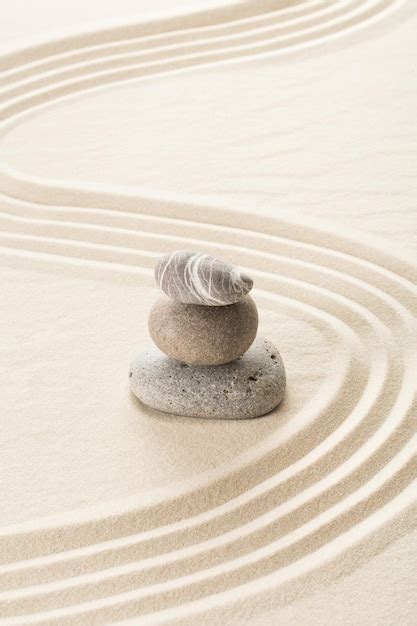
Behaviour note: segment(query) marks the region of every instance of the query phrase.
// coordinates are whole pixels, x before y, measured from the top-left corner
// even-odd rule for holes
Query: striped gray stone
[[[197,304],[209,306],[221,306],[235,303],[246,297],[253,285],[253,279],[241,269],[229,263],[220,260],[208,254],[191,252],[184,250],[177,250],[163,256],[158,262],[155,268],[155,280],[164,293],[172,300],[188,304]]]

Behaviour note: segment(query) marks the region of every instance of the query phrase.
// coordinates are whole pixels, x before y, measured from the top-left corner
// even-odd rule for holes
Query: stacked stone
[[[267,413],[280,403],[285,389],[285,369],[278,351],[269,340],[257,336],[258,320],[257,306],[249,294],[254,280],[239,268],[208,255],[179,250],[163,256],[155,266],[155,280],[165,295],[159,298],[152,307],[148,324],[150,334],[155,344],[139,355],[132,365],[129,376],[132,391],[143,403],[157,410],[186,416],[231,419],[256,417]]]

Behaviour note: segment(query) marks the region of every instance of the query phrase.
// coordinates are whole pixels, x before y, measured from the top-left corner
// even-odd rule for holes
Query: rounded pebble
[[[222,306],[238,302],[247,296],[253,285],[253,280],[241,269],[207,254],[191,252],[184,250],[177,250],[162,257],[158,262],[155,268],[155,280],[164,293],[174,301],[190,304],[200,304],[208,306]]]
[[[140,354],[132,364],[129,373],[130,387],[135,396],[147,406],[163,412],[192,417],[228,419],[239,419],[259,417],[273,410],[282,400],[286,383],[285,369],[281,356],[273,344],[267,339],[258,337],[252,346],[244,356],[230,363],[219,366],[190,366],[170,358],[153,346]]]
[[[256,336],[258,321],[258,315],[255,303],[249,295],[237,303],[220,307],[213,307],[175,302],[165,297],[159,298],[151,309],[148,322],[149,331],[154,342],[162,352],[173,358],[188,364],[199,365],[220,365],[231,361],[244,354],[252,344]]]

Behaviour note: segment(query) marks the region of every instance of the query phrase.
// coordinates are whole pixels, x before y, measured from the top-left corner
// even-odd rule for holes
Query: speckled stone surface
[[[249,296],[234,304],[217,307],[181,303],[173,301],[164,296],[156,301],[151,310],[148,321],[149,331],[153,340],[159,349],[169,356],[189,364],[198,365],[217,365],[229,362],[244,354],[249,348],[255,339],[258,325],[258,315],[255,301]]]
[[[207,254],[197,253],[184,250],[177,250],[162,257],[158,262],[155,268],[155,280],[164,293],[173,300],[184,303],[211,306],[219,306],[231,304],[242,300],[252,288],[253,280],[249,275],[239,268]]]
[[[132,364],[129,373],[130,388],[140,401],[152,408],[163,412],[193,417],[228,419],[239,419],[259,417],[269,412],[279,404],[284,394],[286,379],[284,366],[280,355],[275,346],[267,339],[259,336],[245,355],[230,363],[219,366],[189,366],[168,357],[152,345],[141,353]]]

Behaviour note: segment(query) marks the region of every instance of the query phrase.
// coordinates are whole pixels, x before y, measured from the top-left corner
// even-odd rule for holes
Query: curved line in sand
[[[372,285],[370,288],[371,292],[373,289]],[[343,275],[343,274],[341,275],[342,279],[344,278]],[[378,332],[378,335],[380,335],[380,332]],[[206,243],[203,244],[206,245]],[[402,314],[402,311],[401,312]],[[136,582],[137,584],[137,581]]]
[[[260,27],[254,23],[250,29],[246,28],[241,32],[226,35],[212,34],[209,38],[201,35],[197,39],[195,31],[191,33],[192,37],[175,45],[169,41],[158,39],[155,46],[151,38],[139,39],[134,50],[118,52],[111,46],[101,52],[101,60],[87,61],[84,55],[80,62],[70,62],[66,56],[63,60],[63,67],[57,64],[53,70],[41,66],[34,69],[26,80],[17,80],[15,75],[4,80],[5,87],[0,88],[0,103],[14,98],[20,95],[72,79],[84,74],[93,75],[118,68],[124,68],[132,65],[140,67],[140,64],[170,59],[186,54],[187,57],[200,53],[223,50],[226,52],[228,48],[238,48],[255,46],[269,41],[289,45],[295,35],[298,39],[301,31],[306,38],[313,38],[312,28],[318,26],[322,29],[324,23],[331,22],[340,17],[351,16],[352,9],[363,11],[362,0],[330,0],[321,3],[323,8],[317,11],[317,6],[310,7],[310,12],[292,19],[280,14],[274,19],[271,13],[267,24]],[[13,87],[7,86],[8,81],[12,83]],[[131,42],[128,48],[133,48]]]
[[[263,30],[259,35],[259,43],[244,43],[227,38],[227,46],[219,47],[215,45],[212,51],[196,50],[186,54],[177,54],[169,48],[156,53],[157,60],[147,60],[148,52],[142,52],[143,62],[134,56],[124,55],[119,59],[109,56],[102,66],[96,64],[90,67],[79,63],[71,70],[67,70],[62,74],[52,72],[52,83],[49,75],[17,88],[16,97],[8,99],[6,89],[6,105],[0,108],[0,122],[52,101],[78,92],[96,88],[119,81],[124,81],[176,70],[188,69],[195,66],[235,60],[273,53],[275,58],[278,54],[287,55],[325,41],[344,34],[350,30],[359,28],[391,11],[404,2],[404,0],[343,0],[335,5],[329,0],[329,6],[323,9],[316,25],[303,27],[304,20],[295,20],[293,31],[288,34],[265,37]],[[86,75],[82,76],[85,67]]]
[[[96,188],[78,189],[59,183],[33,180],[3,169],[0,178],[8,210],[0,215],[0,256],[71,265],[80,262],[97,270],[136,274],[131,264],[149,268],[157,254],[184,239],[203,248],[224,245],[257,275],[262,297],[271,305],[299,307],[322,327],[343,337],[350,349],[340,381],[316,407],[316,413],[309,407],[303,422],[295,416],[286,440],[273,438],[248,455],[238,468],[192,491],[193,508],[182,493],[175,501],[177,521],[168,519],[162,499],[147,520],[149,509],[130,503],[124,511],[76,522],[66,514],[50,524],[18,525],[5,530],[0,540],[16,549],[11,564],[1,568],[0,577],[12,584],[0,598],[6,601],[11,623],[36,623],[73,618],[117,619],[119,615],[141,615],[141,623],[157,616],[185,614],[203,598],[218,602],[237,586],[249,594],[251,581],[288,580],[294,564],[305,573],[323,550],[327,560],[357,541],[360,528],[381,522],[377,511],[388,510],[399,500],[403,507],[416,496],[408,489],[415,467],[416,444],[412,426],[412,405],[416,392],[411,368],[415,354],[415,289],[410,283],[416,269],[398,260],[363,247],[355,257],[356,244],[309,229],[293,229],[293,225],[266,219],[261,233],[255,216],[247,216],[247,229],[232,229],[233,213],[214,209],[205,213],[211,224],[188,221],[193,212],[184,204]],[[5,99],[33,86],[35,92],[3,108],[3,120],[33,106],[89,86],[88,81],[70,81],[68,72],[82,70],[94,83],[121,79],[113,64],[121,61],[126,80],[126,59],[137,61],[138,49],[125,50],[123,42],[117,44],[123,54],[115,54],[115,40],[107,32],[112,58],[105,43],[80,52],[68,51],[72,42],[64,42],[62,54],[21,69],[8,67],[8,78],[29,79],[3,93]],[[328,13],[330,30],[348,28],[399,4],[394,1],[353,2],[334,3],[302,2],[272,14],[244,18],[220,27],[234,29],[220,55],[222,61],[239,38],[254,39],[265,45],[264,33],[276,32],[270,50],[290,52],[298,35],[304,43],[323,42],[326,30],[305,27]],[[164,71],[178,67],[168,55],[190,45],[177,41],[193,33],[170,33],[171,41],[158,54],[168,53]],[[212,489],[214,508],[194,515],[196,505]],[[98,53],[106,71],[97,74],[97,65],[78,63]],[[240,45],[239,56],[259,53],[258,45]],[[132,522],[142,515],[143,532],[131,535]],[[36,91],[51,79],[57,80],[58,88]],[[215,51],[219,42],[218,26],[211,27]],[[336,406],[340,412],[337,423],[328,423]],[[347,329],[344,314],[347,310],[355,328]],[[193,66],[194,55],[185,55],[184,67]],[[161,237],[160,225],[169,226],[171,234]],[[149,72],[161,71],[157,63],[147,65]],[[229,234],[234,233],[240,245],[230,244]],[[33,550],[27,548],[35,536],[39,545]],[[321,423],[320,438],[310,427]],[[356,367],[366,378],[355,381]],[[346,398],[354,386],[359,397]],[[94,528],[96,545],[87,540]],[[218,492],[223,480],[227,497]],[[278,285],[283,296],[273,295]],[[55,556],[38,556],[56,550]],[[136,254],[138,241],[144,250]],[[119,204],[121,213],[110,210]]]
[[[295,561],[291,558],[278,563],[277,554],[298,544],[302,544],[306,537],[304,525],[284,537],[271,541],[266,545],[230,561],[223,561],[221,565],[213,566],[166,581],[155,583],[141,589],[136,588],[141,581],[132,577],[128,580],[131,591],[112,595],[117,583],[122,586],[125,577],[137,573],[137,566],[128,566],[117,568],[117,574],[112,572],[111,578],[103,584],[99,597],[101,601],[100,609],[106,606],[115,606],[119,603],[135,603],[134,614],[138,615],[146,611],[145,599],[158,594],[160,600],[162,594],[193,586],[198,582],[220,577],[226,573],[232,573],[234,580],[229,580],[231,588],[235,587],[239,576],[238,572],[246,565],[252,565],[261,559],[274,560],[272,571],[277,567],[287,567]],[[97,599],[89,600],[87,590],[86,599],[78,585],[97,584],[97,575],[93,574],[56,584],[39,586],[4,595],[11,615],[15,615],[20,598],[24,603],[29,600],[32,608],[41,613],[33,618],[34,622],[53,617],[57,618],[66,616],[68,607],[61,602],[54,610],[50,610],[52,593],[65,594],[65,603],[71,603],[71,591],[79,604],[71,604],[68,613],[88,615],[88,610],[97,608]],[[398,476],[405,467],[409,470],[409,465],[415,455],[415,437],[397,456],[392,459],[381,474],[375,477],[355,493],[305,525],[312,534],[323,528],[327,528],[327,533],[332,524],[347,511],[351,513],[355,506],[361,505],[366,497],[364,509],[370,508],[369,503],[376,492],[380,495],[381,491],[395,477],[398,481]],[[223,592],[228,588],[226,582],[219,582],[216,587]],[[153,559],[154,563],[158,561],[162,570],[166,556],[164,555],[158,559]],[[39,594],[45,594],[38,603],[36,599]],[[409,482],[405,481],[400,487],[409,486]],[[343,527],[344,534],[350,528]],[[153,602],[151,598],[148,604],[152,607]],[[318,548],[324,544],[318,541]],[[188,567],[191,559],[187,559]],[[15,623],[13,619],[9,623]]]
[[[20,64],[13,69],[0,71],[0,84],[6,86],[8,82],[17,83],[38,74],[68,66],[72,66],[85,62],[97,61],[103,58],[114,57],[156,47],[185,43],[204,38],[209,40],[211,36],[220,36],[250,32],[255,28],[267,27],[281,18],[281,23],[289,21],[293,18],[298,19],[315,11],[317,7],[323,7],[328,6],[330,0],[309,0],[284,9],[268,12],[249,18],[225,21],[216,25],[206,26],[197,26],[175,30],[170,30],[163,33],[140,36],[140,27],[135,37],[125,38],[117,30],[107,43],[99,43],[95,38],[93,43],[91,36],[74,50],[69,52],[61,48],[62,44],[58,43],[52,53],[38,60],[33,61],[33,49],[26,51],[26,57],[27,63]]]
[[[10,77],[16,81],[31,74],[37,68],[52,69],[62,64],[96,59],[107,55],[109,49],[115,53],[135,51],[145,46],[149,49],[154,44],[175,44],[224,35],[237,35],[277,23],[284,23],[302,19],[338,4],[343,7],[352,1],[356,7],[356,0],[264,0],[261,4],[255,0],[245,0],[232,7],[222,7],[185,15],[116,27],[61,38],[4,55],[0,64],[0,77]],[[377,3],[379,13],[383,13],[388,5],[381,0],[360,0],[367,9]]]

